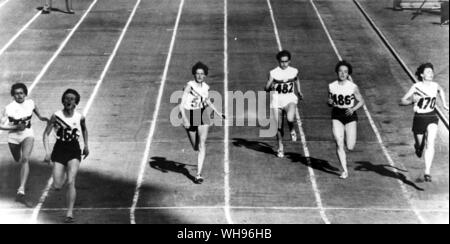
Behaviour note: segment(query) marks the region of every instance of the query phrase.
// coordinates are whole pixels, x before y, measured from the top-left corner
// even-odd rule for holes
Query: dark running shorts
[[[211,109],[205,108],[201,108],[203,109],[188,110],[184,109],[186,117],[189,121],[190,126],[188,130],[196,130],[198,126],[203,125],[210,125],[211,123],[210,119],[211,113]]]
[[[80,146],[78,142],[73,142],[67,143],[59,141],[58,140],[55,144],[51,157],[52,162],[60,163],[61,164],[65,166],[67,166],[68,162],[74,159],[79,159],[77,160],[81,161],[81,151]]]
[[[353,114],[349,116],[345,115],[346,109],[342,109],[334,107],[333,108],[331,114],[331,119],[340,121],[342,124],[346,125],[346,124],[354,121],[358,121],[358,117],[356,111]]]
[[[438,124],[439,120],[439,119],[435,111],[431,111],[433,112],[425,113],[415,113],[413,121],[412,131],[416,134],[425,134],[426,131],[429,124]]]

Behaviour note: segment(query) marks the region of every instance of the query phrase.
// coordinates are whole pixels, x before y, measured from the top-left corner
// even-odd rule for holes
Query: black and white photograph
[[[449,0],[0,0],[0,224],[171,224],[169,238],[175,240],[274,239],[281,237],[277,224],[449,224]]]

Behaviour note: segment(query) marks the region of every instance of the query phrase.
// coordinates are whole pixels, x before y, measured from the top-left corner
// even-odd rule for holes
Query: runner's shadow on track
[[[420,191],[424,191],[424,189],[419,187],[415,184],[407,179],[407,178],[404,174],[399,172],[397,173],[388,168],[390,168],[397,169],[395,170],[405,172],[407,171],[388,165],[375,165],[369,162],[365,161],[359,161],[354,163],[358,165],[355,168],[356,171],[371,171],[383,176],[389,177],[400,180],[401,181],[405,184],[412,187],[417,190]]]
[[[195,177],[190,174],[188,169],[185,167],[188,165],[177,162],[171,161],[170,161],[163,157],[152,157],[150,162],[149,163],[151,167],[164,173],[172,172],[179,173],[185,176],[190,180],[195,183]]]
[[[293,163],[301,163],[307,167],[311,167],[316,170],[319,170],[326,173],[335,175],[339,176],[339,169],[333,166],[327,161],[324,160],[311,157],[306,157],[300,154],[296,153],[285,153],[286,158],[290,159]]]
[[[134,175],[124,173],[120,168],[86,167],[86,164],[101,163],[107,164],[110,162],[103,162],[95,160],[88,162],[82,162],[76,179],[77,191],[77,196],[74,213],[77,224],[130,224],[130,210],[126,208],[131,205],[130,199],[133,199],[136,188],[136,180]],[[8,222],[25,224],[29,222],[33,212],[21,204],[14,201],[17,187],[19,182],[18,177],[21,167],[11,159],[3,157],[0,161],[0,202],[2,207],[16,209],[10,214],[11,220],[3,219],[0,212],[0,223]],[[146,210],[146,206],[157,206],[168,193],[166,188],[158,186],[154,184],[144,183],[140,189],[139,200],[135,215],[137,224],[173,224],[189,222],[184,215],[173,212]],[[49,178],[52,174],[52,166],[41,161],[43,160],[33,158],[30,162],[30,175],[28,181],[26,199],[35,208],[40,201]],[[66,213],[66,187],[59,191],[50,190],[39,212],[38,223],[57,224],[62,224]]]
[[[424,8],[420,10],[422,13],[429,13],[435,15],[441,15],[440,10],[436,9],[424,9]],[[388,10],[397,11],[407,11],[412,12],[414,13],[418,11],[417,7],[416,9],[405,8],[407,9],[397,9],[399,10],[392,8],[394,7],[385,7],[384,9]]]
[[[269,154],[274,155],[276,155],[276,153],[273,149],[272,146],[264,142],[255,141],[251,141],[241,138],[233,138],[233,145],[237,147],[244,147],[253,150]]]
[[[292,161],[294,164],[299,162],[306,166],[310,166],[314,169],[322,171],[330,174],[339,175],[339,169],[331,165],[327,161],[310,157],[308,158],[300,154],[295,153],[291,153],[287,152],[289,153],[285,153],[285,157]],[[249,149],[269,154],[276,155],[276,152],[274,151],[272,146],[264,142],[255,141],[251,141],[241,138],[233,138],[233,145],[239,147],[245,147]]]

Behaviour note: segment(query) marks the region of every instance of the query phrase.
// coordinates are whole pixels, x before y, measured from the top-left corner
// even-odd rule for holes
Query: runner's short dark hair
[[[348,69],[348,74],[351,75],[353,71],[352,65],[348,62],[346,60],[342,60],[338,62],[335,67],[335,72],[338,73],[340,67],[342,66],[346,66]]]
[[[207,77],[208,73],[208,69],[209,70],[208,66],[203,63],[199,61],[195,64],[194,65],[192,68],[192,75],[195,75],[197,70],[200,69],[202,69]]]
[[[281,58],[284,57],[288,57],[289,60],[291,60],[291,54],[290,52],[286,50],[281,50],[283,51],[278,52],[276,56],[276,59],[279,61],[281,61]]]
[[[28,95],[28,90],[25,84],[21,83],[16,83],[12,85],[10,93],[12,97],[13,96],[14,96],[16,88],[17,89],[22,89],[24,91],[25,95]]]
[[[67,89],[63,94],[61,98],[61,102],[64,102],[64,97],[68,94],[72,94],[76,96],[76,100],[75,101],[78,106],[79,103],[81,98],[80,94],[75,90],[73,89]]]
[[[415,74],[417,78],[419,81],[423,81],[423,79],[421,75],[422,73],[423,75],[423,73],[426,68],[431,68],[434,72],[434,67],[432,63],[428,62],[426,63],[424,63],[419,66],[416,70]]]

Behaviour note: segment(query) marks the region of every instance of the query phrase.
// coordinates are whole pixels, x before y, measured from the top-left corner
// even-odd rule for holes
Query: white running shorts
[[[8,143],[15,144],[21,144],[26,138],[30,137],[34,138],[34,132],[32,128],[27,128],[23,131],[19,132],[10,132],[8,136]]]
[[[298,100],[297,96],[293,93],[289,93],[287,94],[273,94],[270,105],[270,108],[284,108],[289,104],[291,103],[298,104]]]

